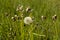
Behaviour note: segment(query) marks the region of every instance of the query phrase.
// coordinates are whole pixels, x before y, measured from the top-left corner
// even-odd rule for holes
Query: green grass
[[[60,40],[60,0],[0,0],[0,40]],[[30,13],[26,13],[25,11],[23,12],[17,12],[16,9],[19,4],[20,4],[24,6],[24,10],[29,6],[34,10]],[[24,27],[24,21],[23,23],[24,17],[31,15],[30,14],[32,15],[30,16],[34,16],[34,20],[35,20],[32,24],[28,25],[25,25]],[[22,16],[25,16],[18,21],[16,18],[16,21],[11,20],[11,17],[15,15],[16,14],[20,16],[22,15],[20,14],[25,14]],[[57,16],[57,20],[53,23],[52,17],[55,13]],[[47,17],[43,22],[41,19],[42,14],[43,15]],[[8,16],[5,15],[6,12],[10,15]],[[46,36],[41,36],[41,35],[45,35]],[[39,23],[38,24],[38,25],[35,24]]]

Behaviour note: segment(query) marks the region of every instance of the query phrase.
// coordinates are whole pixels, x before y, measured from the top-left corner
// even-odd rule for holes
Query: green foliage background
[[[60,40],[60,0],[0,0],[0,40]],[[23,5],[24,7],[24,11],[28,5],[29,6],[33,9],[35,9],[31,12],[33,14],[31,15],[35,17],[35,22],[34,22],[30,25],[28,25],[24,26],[23,19],[22,17],[21,21],[18,21],[18,20],[14,22],[11,20],[11,17],[15,15],[16,14],[20,16],[22,13],[24,14],[24,17],[29,15],[31,13],[22,12],[16,12],[16,9],[19,4]],[[52,17],[55,13],[57,16],[57,20],[53,23]],[[41,18],[42,15],[46,16],[48,18],[46,20],[42,21]],[[47,35],[45,37],[36,35],[33,35],[33,33],[35,33],[41,35]],[[7,17],[5,14],[7,12],[10,16]],[[39,23],[38,24],[38,25],[35,24]],[[11,27],[11,31],[10,29]],[[29,32],[30,32],[30,33],[29,34]]]

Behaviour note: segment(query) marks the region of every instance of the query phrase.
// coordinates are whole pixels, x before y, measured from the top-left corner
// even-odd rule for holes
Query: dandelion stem
[[[20,23],[21,31],[21,40],[24,40],[24,34],[23,23],[23,17]]]
[[[29,31],[30,36],[30,40],[33,40],[33,35],[31,30],[33,29],[33,22],[30,27],[31,27]],[[29,16],[32,17],[32,13],[31,12]]]
[[[31,28],[29,33],[30,35],[30,40],[33,40],[33,35],[31,29],[32,31],[33,25],[32,23]]]

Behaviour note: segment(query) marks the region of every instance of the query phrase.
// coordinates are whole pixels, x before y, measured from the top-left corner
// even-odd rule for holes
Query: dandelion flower
[[[27,24],[29,24],[33,22],[32,18],[30,17],[25,17],[24,19],[24,23]]]

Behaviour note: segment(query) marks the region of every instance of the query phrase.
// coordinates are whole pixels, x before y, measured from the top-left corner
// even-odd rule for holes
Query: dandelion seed
[[[24,23],[29,25],[29,24],[33,22],[32,18],[30,17],[25,17],[24,19]]]

